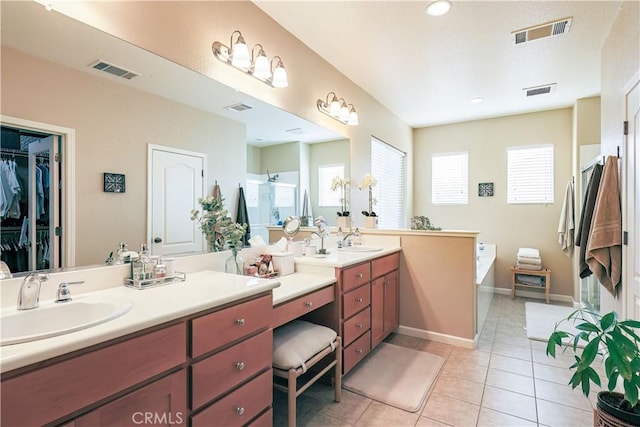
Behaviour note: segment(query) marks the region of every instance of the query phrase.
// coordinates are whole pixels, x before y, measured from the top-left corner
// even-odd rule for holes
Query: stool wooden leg
[[[342,369],[342,349],[341,338],[337,336],[336,343],[337,343],[335,351],[336,351],[335,379],[335,401],[340,403],[341,399]]]
[[[546,274],[545,283],[546,290],[545,288],[546,299],[546,303],[549,304],[550,300],[550,274]]]
[[[297,389],[296,370],[290,368],[288,378],[288,385],[287,389],[288,397],[288,427],[296,427],[296,399]]]

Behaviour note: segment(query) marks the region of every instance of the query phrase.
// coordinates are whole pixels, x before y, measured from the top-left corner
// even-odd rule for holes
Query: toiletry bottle
[[[153,277],[153,272],[151,262],[149,258],[149,252],[146,244],[141,244],[138,260],[135,262],[134,273],[137,271],[137,280],[147,280]]]
[[[124,255],[127,251],[127,247],[126,242],[120,242],[120,243],[116,252],[116,255],[114,259],[114,264],[121,264],[125,263],[125,259]]]
[[[362,245],[362,238],[360,233],[359,228],[356,228],[353,235],[353,244],[354,246],[358,246]]]
[[[343,233],[341,228],[339,227],[337,232],[336,235],[337,248],[342,248],[343,238],[344,238]]]

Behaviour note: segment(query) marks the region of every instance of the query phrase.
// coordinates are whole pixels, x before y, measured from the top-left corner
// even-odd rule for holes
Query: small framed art
[[[110,173],[104,172],[104,192],[125,193],[125,175],[123,174]]]
[[[494,194],[494,183],[479,183],[478,186],[478,196],[481,197],[492,197]]]

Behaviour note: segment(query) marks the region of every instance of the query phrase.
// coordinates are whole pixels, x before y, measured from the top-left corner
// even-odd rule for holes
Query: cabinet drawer
[[[344,345],[348,345],[358,337],[370,329],[371,309],[367,308],[366,310],[362,311],[354,316],[348,320],[344,322],[344,329],[343,333]]]
[[[44,425],[114,394],[186,362],[186,323],[180,323],[87,353],[2,381],[2,397],[1,401],[2,425]],[[32,402],[35,397],[41,404],[28,405],[28,410],[25,410],[25,402]]]
[[[270,367],[272,363],[273,345],[272,330],[270,329],[264,332],[194,364],[191,369],[192,398],[191,409],[196,409],[251,377],[262,370]]]
[[[359,286],[370,281],[371,277],[371,271],[369,262],[361,264],[352,267],[346,268],[341,271],[341,282],[342,292],[346,292]]]
[[[335,297],[335,292],[334,285],[331,285],[290,301],[281,304],[273,308],[273,320],[272,327],[275,328],[300,317],[322,306],[334,301]]]
[[[261,415],[250,424],[248,425],[251,427],[272,427],[273,425],[273,409],[269,409],[268,411]]]
[[[396,253],[389,255],[376,259],[372,261],[372,277],[376,278],[399,268],[399,253]]]
[[[370,284],[366,284],[343,295],[343,318],[346,319],[370,305]]]
[[[344,348],[343,355],[343,371],[345,374],[355,366],[371,349],[370,345],[371,335],[369,330],[367,333],[359,338],[351,344]]]
[[[194,358],[259,330],[268,328],[271,322],[272,308],[272,295],[265,296],[236,305],[192,320],[192,343],[191,354]]]
[[[191,427],[229,426],[245,426],[249,421],[266,409],[270,407],[272,402],[272,370],[270,369],[243,386],[197,414],[191,417]]]

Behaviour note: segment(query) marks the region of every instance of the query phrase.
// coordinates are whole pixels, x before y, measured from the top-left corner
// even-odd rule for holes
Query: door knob
[[[158,237],[155,237],[154,239],[154,243],[160,243],[162,242],[162,238]]]

